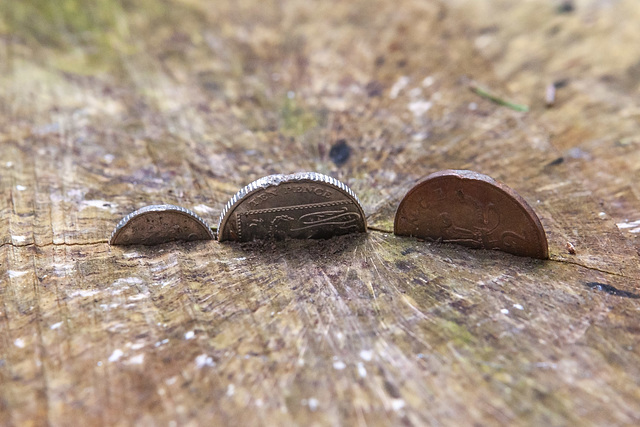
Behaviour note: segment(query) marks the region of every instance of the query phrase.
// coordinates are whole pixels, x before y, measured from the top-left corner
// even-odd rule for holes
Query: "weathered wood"
[[[215,425],[634,424],[640,423],[640,264],[639,44],[610,41],[639,39],[640,6],[632,0],[618,1],[605,8],[599,0],[578,1],[575,12],[558,14],[551,2],[393,1],[237,2],[107,0],[90,7],[80,0],[30,1],[0,3],[0,187],[0,425],[137,424]],[[147,204],[168,203],[189,207],[214,225],[224,203],[238,188],[263,175],[313,169],[344,181],[360,196],[375,232],[327,240],[241,245],[212,242],[172,243],[155,247],[110,247],[106,241],[119,218]],[[446,168],[473,169],[503,181],[526,198],[539,215],[548,233],[551,259],[546,262],[395,237],[389,233],[397,203],[418,177]],[[531,109],[526,114],[495,105],[468,90],[472,81]],[[351,156],[341,167],[332,162],[329,149],[341,139],[351,148]],[[552,109],[544,106],[544,89],[550,82],[567,79]],[[574,244],[576,255],[567,253],[566,242]]]

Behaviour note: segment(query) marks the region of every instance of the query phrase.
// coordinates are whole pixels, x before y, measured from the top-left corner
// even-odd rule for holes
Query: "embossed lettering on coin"
[[[413,187],[402,200],[396,213],[393,233],[404,236],[412,236],[425,239],[459,244],[474,248],[499,250],[517,255],[543,259],[548,259],[548,245],[544,230],[536,214],[523,198],[510,188],[485,175],[466,170],[445,170],[428,176]]]
[[[198,215],[187,209],[173,205],[151,205],[140,209],[128,215],[121,220],[111,235],[110,245],[154,245],[177,240],[191,241],[198,240],[210,240],[214,237],[210,228]]]
[[[337,235],[366,231],[366,223],[364,213],[356,196],[347,186],[331,177],[311,172],[290,175],[273,175],[262,178],[248,185],[238,192],[226,205],[220,217],[218,228],[218,241],[228,240],[247,241],[259,239],[293,239],[327,238]]]

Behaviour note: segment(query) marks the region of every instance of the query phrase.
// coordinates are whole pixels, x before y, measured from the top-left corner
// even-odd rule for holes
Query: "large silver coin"
[[[218,229],[218,240],[249,241],[267,239],[296,239],[327,238],[337,235],[366,231],[366,219],[360,203],[354,192],[341,182],[328,176],[312,172],[305,172],[289,175],[271,175],[253,182],[242,189],[228,202],[221,214]]]
[[[118,224],[112,234],[110,241],[110,245],[154,245],[177,240],[189,241],[202,240],[210,240],[214,238],[212,231],[202,218],[190,210],[174,205],[150,205],[137,210],[123,218]]]

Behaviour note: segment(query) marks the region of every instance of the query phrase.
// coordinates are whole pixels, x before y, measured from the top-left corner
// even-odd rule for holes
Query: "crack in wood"
[[[27,243],[29,244],[15,244],[11,242],[7,242],[0,244],[0,248],[8,246],[15,248],[25,248],[29,247],[44,248],[54,246],[66,247],[81,246],[90,246],[110,243],[108,239],[100,240],[79,243],[54,243],[54,242],[43,244]],[[568,264],[577,266],[588,270],[610,275],[630,280],[639,280],[640,278],[624,275],[624,274],[586,265],[575,261],[571,261],[567,260],[551,258],[545,261],[563,264]],[[376,233],[389,234],[393,234],[393,231],[375,227],[367,227],[369,231]],[[216,228],[212,227],[215,233]]]

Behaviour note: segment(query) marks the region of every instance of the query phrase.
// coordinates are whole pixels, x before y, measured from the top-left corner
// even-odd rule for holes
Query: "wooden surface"
[[[640,65],[640,7],[636,0],[581,0],[570,13],[558,11],[559,1],[356,1],[99,1],[91,7],[81,0],[0,2],[0,213],[0,425],[494,425],[637,425],[640,421]],[[153,247],[109,247],[106,240],[119,218],[144,205],[171,202],[194,210],[214,226],[223,204],[242,186],[265,174],[313,170],[342,179],[360,196],[375,232],[323,241],[241,245],[212,242],[174,243]],[[395,237],[389,233],[397,203],[416,180],[438,169],[471,168],[507,183],[531,203],[547,230],[552,260],[540,261]],[[530,109],[526,114],[493,104],[468,90],[472,81]],[[351,148],[349,160],[338,167],[330,148],[342,139]],[[545,86],[562,80],[553,108],[544,108]],[[576,255],[568,254],[566,242],[574,244]]]

